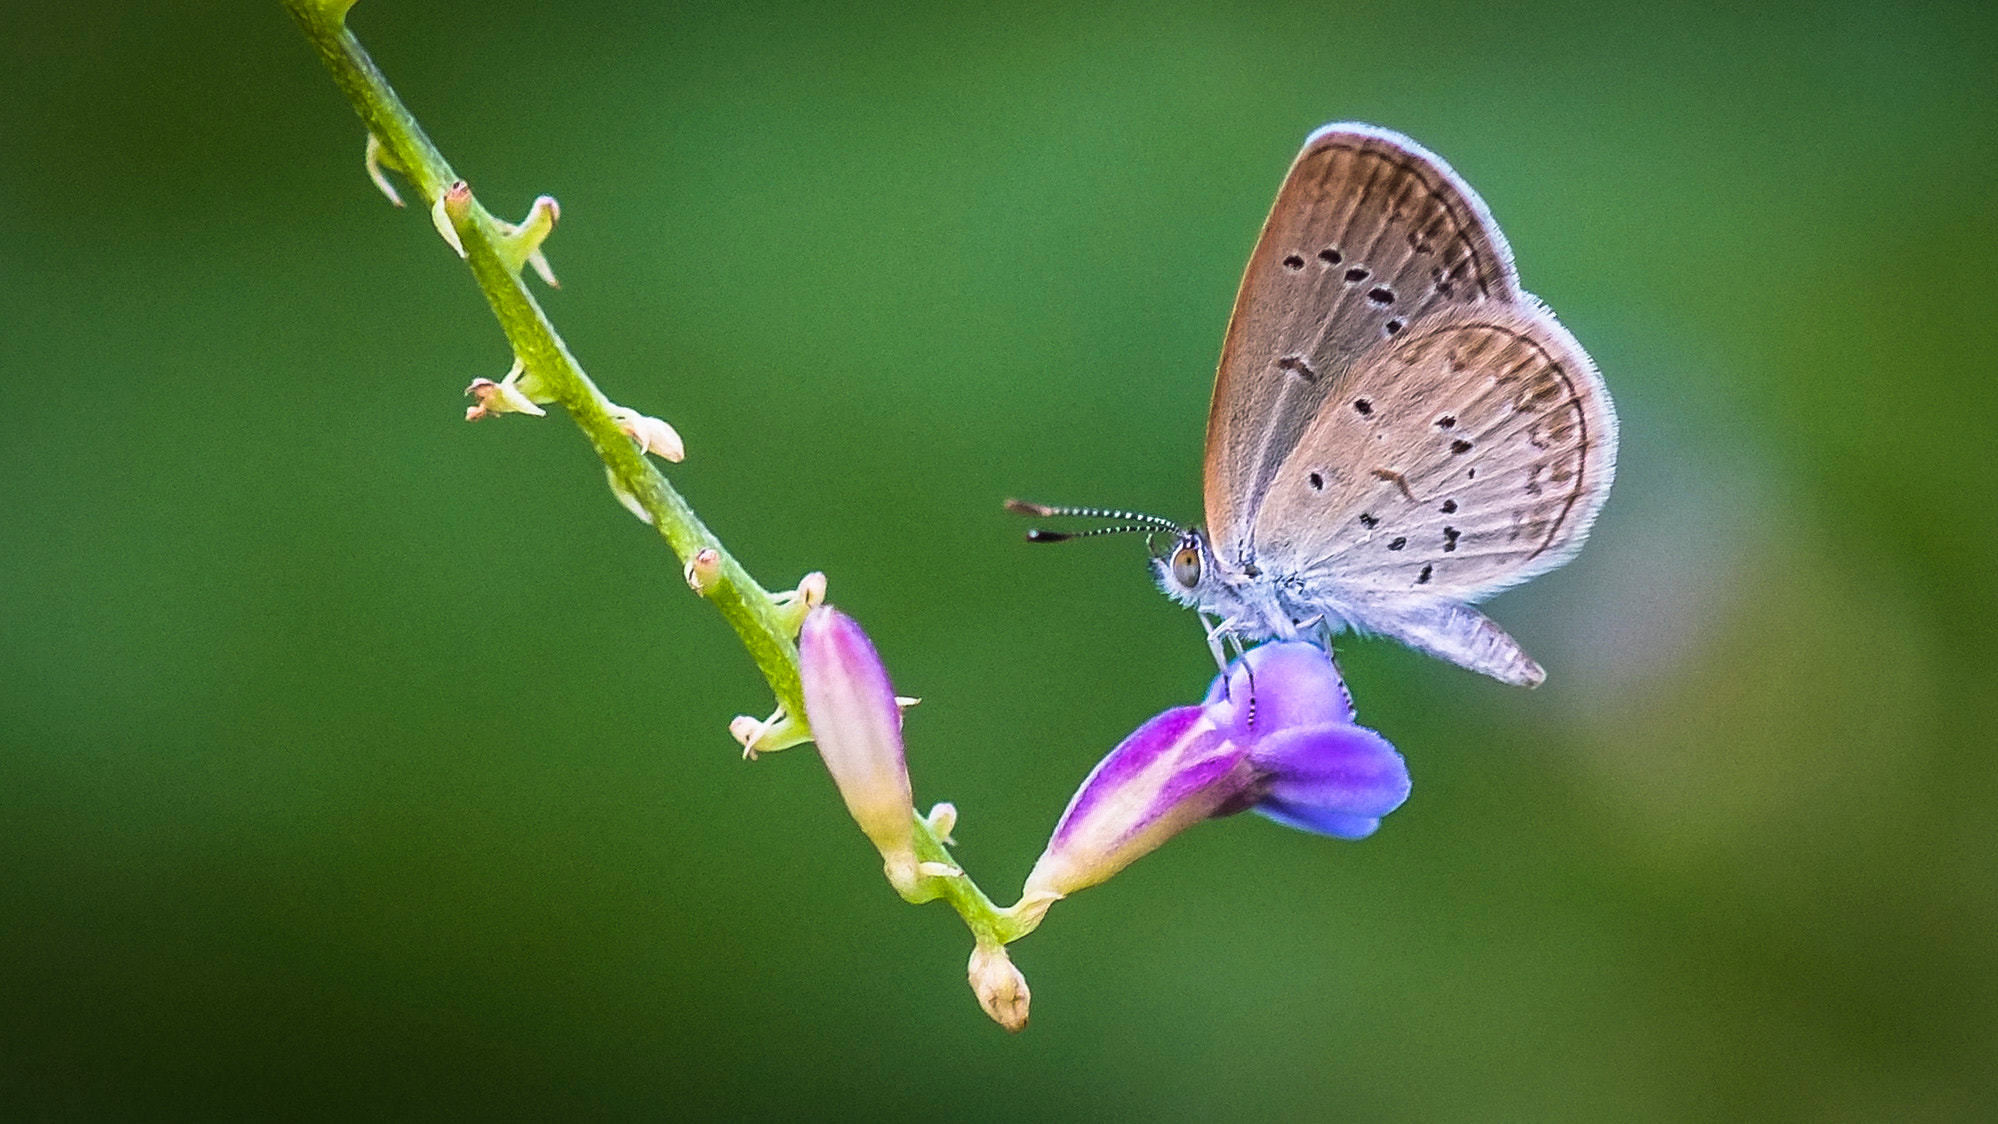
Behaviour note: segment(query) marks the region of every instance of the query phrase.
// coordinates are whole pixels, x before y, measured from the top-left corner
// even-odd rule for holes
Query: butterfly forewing
[[[1407,597],[1470,603],[1557,566],[1577,550],[1607,494],[1614,468],[1617,426],[1607,392],[1585,352],[1542,306],[1528,298],[1515,305],[1489,304],[1434,313],[1370,355],[1337,382],[1270,484],[1254,528],[1259,564],[1279,580],[1289,575],[1329,603],[1350,607],[1364,628],[1369,605]]]
[[[1225,562],[1240,563],[1258,546],[1248,541],[1262,494],[1334,387],[1343,384],[1361,356],[1404,333],[1437,309],[1517,301],[1520,296],[1508,249],[1482,202],[1442,161],[1400,134],[1364,125],[1333,125],[1313,133],[1291,168],[1245,271],[1224,345],[1208,423],[1204,501],[1217,552]]]

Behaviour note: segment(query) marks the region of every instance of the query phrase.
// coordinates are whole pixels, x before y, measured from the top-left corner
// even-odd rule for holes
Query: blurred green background
[[[392,211],[361,175],[362,129],[276,3],[10,5],[0,17],[0,363],[0,1106],[8,1116],[702,1116],[883,1119],[1952,1120],[1998,1116],[1998,564],[1994,564],[1998,23],[1990,6],[1356,5],[906,7],[363,1],[352,23],[443,148],[498,212],[559,196],[552,316],[611,396],[673,420],[691,452],[670,474],[749,568],[775,587],[820,568],[922,705],[908,723],[917,798],[957,802],[961,860],[1008,901],[1078,779],[1137,721],[1199,694],[1213,670],[1194,621],[1150,589],[1136,542],[1029,549],[1001,497],[1115,504],[1197,519],[1199,449],[1212,368],[1240,269],[1289,159],[1312,126],[1358,118],[1404,130],[1449,159],[1493,206],[1523,272],[1600,361],[1625,423],[1617,491],[1580,560],[1491,606],[1551,671],[1545,689],[1521,693],[1378,642],[1342,647],[1363,716],[1409,756],[1416,793],[1373,840],[1344,845],[1242,817],[1199,827],[1108,884],[1065,903],[1014,954],[1035,987],[1034,1025],[1010,1038],[981,1016],[963,980],[969,940],[954,914],[896,901],[809,748],[744,764],[724,724],[770,703],[749,661],[659,542],[614,504],[581,437],[562,417],[464,425],[464,384],[505,371],[509,353],[468,276],[418,211]]]

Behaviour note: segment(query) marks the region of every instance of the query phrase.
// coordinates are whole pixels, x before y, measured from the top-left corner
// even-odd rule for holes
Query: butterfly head
[[[1222,595],[1223,585],[1221,570],[1203,531],[1195,527],[1179,529],[1169,551],[1152,555],[1151,566],[1155,580],[1166,595],[1183,605],[1198,607],[1214,603]]]

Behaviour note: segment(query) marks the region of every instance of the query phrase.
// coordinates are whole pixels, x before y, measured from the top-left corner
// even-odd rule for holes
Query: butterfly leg
[[[1212,621],[1206,614],[1198,614],[1199,619],[1205,632],[1207,642],[1211,653],[1221,671],[1225,674],[1229,661],[1223,645],[1224,638],[1232,634],[1230,630],[1235,622],[1231,620]]]
[[[1224,689],[1232,700],[1232,677],[1229,672],[1231,662],[1226,650],[1232,647],[1237,658],[1246,655],[1247,645],[1239,630],[1240,622],[1232,617],[1210,624],[1206,615],[1200,617],[1207,632],[1207,638],[1210,649],[1224,678]],[[1249,686],[1247,725],[1254,727],[1256,686],[1253,668],[1245,662],[1242,666]]]
[[[1257,693],[1253,666],[1245,658],[1241,664],[1248,681],[1249,697],[1247,701],[1246,724],[1252,731],[1255,725]],[[1246,646],[1240,635],[1231,635],[1239,655],[1246,656]]]

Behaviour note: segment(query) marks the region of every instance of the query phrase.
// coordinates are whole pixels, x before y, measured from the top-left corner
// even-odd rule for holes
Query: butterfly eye
[[[1172,570],[1175,580],[1185,588],[1193,590],[1199,583],[1202,565],[1199,551],[1194,546],[1183,546],[1176,551],[1172,560]]]

